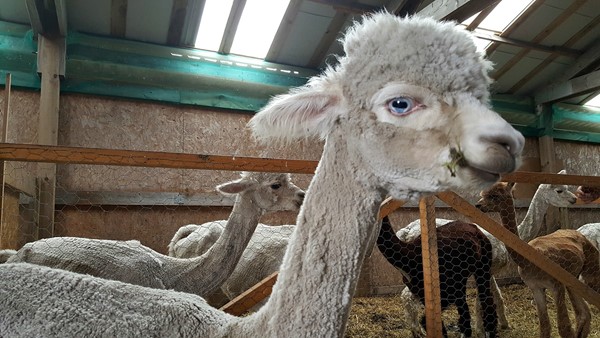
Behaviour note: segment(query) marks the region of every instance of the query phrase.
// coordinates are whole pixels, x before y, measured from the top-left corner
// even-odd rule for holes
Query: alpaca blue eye
[[[388,103],[388,107],[391,113],[398,115],[402,115],[408,113],[414,108],[415,104],[413,99],[408,97],[398,97],[393,99]]]

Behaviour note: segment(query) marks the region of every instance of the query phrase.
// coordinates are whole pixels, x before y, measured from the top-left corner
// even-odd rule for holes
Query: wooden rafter
[[[337,12],[331,21],[326,31],[323,35],[317,46],[306,67],[313,68],[318,68],[327,54],[329,46],[333,43],[342,29],[349,15],[348,13]]]
[[[480,25],[489,15],[496,7],[500,2],[501,1],[497,1],[489,6],[485,9],[480,12],[477,16],[466,28],[467,30],[472,31]]]
[[[436,0],[418,12],[419,15],[431,17],[437,20],[442,20],[462,22],[470,17],[496,3],[499,0],[458,0],[454,1],[440,0]]]
[[[544,4],[545,0],[537,0],[533,3],[515,20],[499,35],[502,37],[508,37],[515,31],[539,8]],[[494,43],[486,49],[486,55],[491,55],[500,45],[499,43]]]
[[[532,44],[533,43],[539,44],[547,37],[557,29],[574,13],[587,1],[585,0],[578,0],[573,3],[531,40]],[[518,53],[509,60],[499,69],[493,73],[492,77],[495,79],[499,79],[506,73],[510,70],[523,58],[530,52],[530,48],[525,48]]]
[[[218,52],[224,54],[229,54],[237,29],[247,0],[234,0],[231,11],[226,24],[221,43]]]
[[[172,46],[178,46],[181,44],[184,28],[185,23],[186,25],[186,20],[188,4],[188,0],[173,0],[171,10],[171,14],[169,22],[169,27],[167,35],[167,39],[166,44]]]
[[[591,48],[584,52],[571,66],[560,75],[556,78],[556,82],[563,82],[569,80],[574,77],[583,75],[587,73],[597,66],[600,62],[600,38],[590,44]],[[596,19],[593,21],[596,22]]]
[[[515,93],[538,74],[555,60],[559,57],[559,52],[551,55],[546,58],[533,69],[525,75],[507,91],[511,93]],[[593,21],[589,23],[581,29],[568,40],[564,43],[562,47],[570,48],[588,33],[598,26],[600,22],[600,14]],[[600,51],[600,47],[596,47],[599,51]],[[559,82],[564,82],[562,81],[556,81]]]
[[[127,16],[128,0],[111,0],[111,7],[110,28],[111,36],[116,37],[125,37],[126,29],[126,20]]]
[[[551,85],[535,93],[535,100],[538,104],[554,102],[589,93],[600,89],[600,69],[591,73],[570,80],[562,83]]]
[[[288,38],[292,28],[294,22],[298,14],[301,3],[302,5],[302,0],[291,0],[288,6],[278,29],[272,42],[268,52],[265,58],[266,61],[272,61],[277,60],[285,42]]]

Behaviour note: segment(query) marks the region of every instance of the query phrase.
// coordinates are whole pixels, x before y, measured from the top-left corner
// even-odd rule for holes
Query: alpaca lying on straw
[[[247,246],[234,270],[218,291],[210,297],[209,303],[220,306],[233,299],[273,273],[278,271],[290,238],[296,225],[286,225],[272,226],[259,223]],[[169,244],[169,255],[174,257],[189,258],[201,255],[216,242],[225,227],[224,221],[216,221],[200,225],[186,225],[178,230]],[[265,302],[259,302],[259,307]]]
[[[260,216],[267,212],[283,210],[298,210],[303,200],[304,192],[291,182],[288,174],[245,172],[240,179],[217,186],[217,190],[224,194],[237,196],[229,219],[222,234],[215,244],[202,255],[191,259],[181,259],[163,255],[143,245],[137,241],[121,241],[68,237],[56,237],[41,240],[27,244],[12,257],[7,260],[8,263],[25,262],[52,267],[114,280],[160,289],[173,289],[206,296],[218,289],[233,271],[257,225]]]
[[[275,138],[289,141],[320,135],[325,141],[322,156],[297,219],[297,225],[286,251],[277,282],[267,303],[257,312],[245,317],[234,317],[207,305],[200,297],[167,290],[157,290],[29,264],[0,264],[0,332],[6,336],[90,336],[269,337],[343,337],[361,265],[379,230],[378,213],[382,201],[389,195],[396,199],[418,199],[424,195],[451,189],[483,189],[517,167],[524,142],[524,137],[490,109],[488,71],[491,67],[477,51],[471,34],[453,24],[415,17],[403,19],[387,13],[368,15],[348,30],[343,41],[345,54],[336,65],[289,94],[276,97],[249,122],[255,136],[270,142]]]

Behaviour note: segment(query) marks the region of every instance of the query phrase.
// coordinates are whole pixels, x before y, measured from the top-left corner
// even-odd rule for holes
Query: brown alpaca
[[[579,199],[584,203],[591,203],[599,198],[600,198],[600,187],[579,186],[576,191],[575,193],[578,199]]]
[[[558,331],[562,338],[587,337],[590,331],[591,314],[587,303],[578,295],[547,274],[513,250],[507,247],[509,253],[518,266],[519,275],[525,284],[532,290],[539,320],[541,338],[550,338],[552,331],[548,314],[545,290],[547,289],[551,291],[556,302],[557,312]],[[533,239],[528,243],[541,254],[552,260],[574,276],[580,276],[583,281],[596,290],[600,290],[600,253],[579,231],[562,229],[548,235]],[[514,184],[500,183],[496,184],[486,191],[482,192],[480,201],[477,203],[477,207],[484,212],[499,212],[504,226],[510,231],[517,235],[517,227],[512,190]],[[568,294],[574,309],[577,323],[574,332],[568,315],[565,297],[565,289]]]

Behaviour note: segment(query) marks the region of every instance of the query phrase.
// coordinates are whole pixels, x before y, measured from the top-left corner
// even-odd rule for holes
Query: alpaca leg
[[[575,338],[568,313],[565,295],[565,288],[561,285],[557,285],[553,291],[555,299],[557,311],[557,319],[559,335],[563,338]]]
[[[462,293],[456,300],[456,305],[459,315],[458,323],[459,329],[461,333],[461,337],[472,337],[471,321],[469,309],[466,300],[466,283],[464,290],[456,291]]]
[[[406,286],[401,294],[402,303],[405,309],[405,317],[408,325],[412,333],[413,338],[421,338],[426,336],[426,333],[423,327],[420,323],[419,317],[419,313],[423,307],[418,297],[413,294]]]
[[[486,338],[494,338],[497,334],[498,318],[491,286],[492,286],[492,279],[490,271],[487,269],[482,269],[477,271],[476,278],[478,293],[478,302],[482,309],[481,313],[485,331]]]
[[[491,288],[494,298],[494,302],[496,306],[496,310],[498,318],[498,324],[500,329],[509,329],[509,324],[506,316],[504,300],[500,289],[494,277],[492,277],[491,282]]]
[[[571,289],[567,287],[568,294],[574,309],[575,314],[576,318],[576,325],[575,337],[580,338],[584,338],[588,336],[590,332],[591,318],[590,310],[586,302],[577,295],[573,293]]]
[[[537,312],[539,323],[540,334],[540,338],[551,338],[551,331],[550,320],[548,314],[546,295],[544,289],[538,288],[533,288],[532,290]]]

